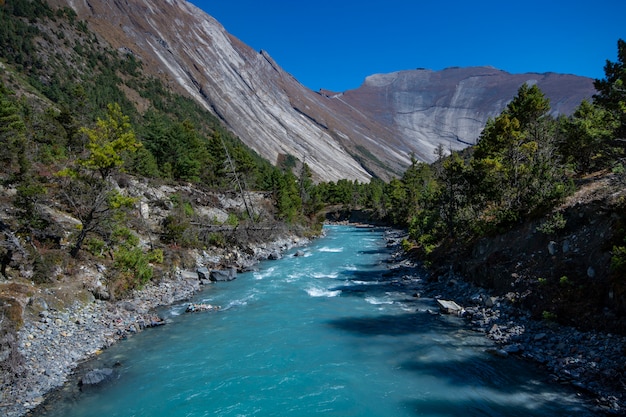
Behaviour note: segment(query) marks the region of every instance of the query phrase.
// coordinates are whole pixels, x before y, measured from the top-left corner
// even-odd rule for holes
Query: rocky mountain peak
[[[342,178],[367,182],[373,175],[385,179],[401,174],[409,162],[410,152],[425,161],[432,161],[435,147],[442,143],[446,149],[459,149],[475,143],[487,119],[499,114],[523,82],[537,83],[551,100],[554,114],[570,114],[583,98],[589,98],[594,92],[591,79],[569,75],[549,74],[509,74],[491,67],[451,68],[440,71],[421,69],[368,76],[359,89],[338,93],[320,90],[319,94],[308,89],[283,70],[267,51],[255,51],[227,32],[219,22],[198,8],[183,0],[169,0],[156,3],[145,0],[108,1],[100,0],[50,0],[53,5],[71,7],[97,33],[114,47],[133,54],[144,63],[144,70],[162,79],[169,87],[192,97],[217,116],[250,147],[274,163],[289,154],[307,162],[317,180],[335,181]]]

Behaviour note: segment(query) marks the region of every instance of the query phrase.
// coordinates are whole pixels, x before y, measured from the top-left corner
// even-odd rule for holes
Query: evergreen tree
[[[20,111],[19,107],[14,100],[9,99],[9,92],[0,83],[0,145],[3,149],[1,159],[4,176],[3,180],[10,182],[20,181],[26,173],[30,165],[26,145],[26,125]]]
[[[65,179],[62,190],[66,201],[81,223],[81,227],[70,253],[73,257],[77,256],[88,233],[94,231],[105,224],[113,214],[124,208],[132,207],[133,201],[120,195],[114,188],[111,182],[111,176],[123,169],[125,158],[128,153],[133,153],[141,146],[136,138],[128,117],[122,114],[119,105],[110,104],[106,119],[98,119],[95,127],[80,129],[88,138],[86,154],[76,160],[74,164],[60,172],[60,176]]]
[[[563,137],[559,144],[559,149],[566,162],[572,165],[576,172],[583,174],[607,167],[611,163],[613,154],[612,143],[615,131],[620,124],[614,117],[612,113],[597,105],[584,100],[578,107],[571,117],[562,122]]]
[[[616,131],[616,136],[622,139],[626,139],[626,42],[620,38],[617,42],[617,61],[613,62],[608,59],[604,67],[605,79],[595,79],[594,86],[598,92],[593,98],[595,103],[612,113],[620,123]]]
[[[555,144],[555,124],[548,114],[550,109],[548,100],[536,85],[530,86],[524,84],[518,91],[517,95],[500,115],[487,123],[475,148],[471,164],[474,204],[483,208],[482,221],[487,225],[496,226],[509,224],[562,196],[566,189],[564,182],[564,172]]]

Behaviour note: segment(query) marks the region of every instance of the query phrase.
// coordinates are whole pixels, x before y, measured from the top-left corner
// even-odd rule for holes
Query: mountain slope
[[[171,87],[191,96],[222,119],[246,144],[273,163],[285,155],[293,155],[310,166],[317,180],[337,180],[343,178],[367,181],[372,176],[388,179],[401,173],[408,164],[411,151],[423,161],[432,161],[434,149],[441,143],[446,148],[459,149],[475,142],[486,120],[498,114],[524,82],[537,82],[551,99],[556,113],[569,114],[581,100],[593,94],[592,80],[581,77],[552,74],[526,74],[514,75],[486,67],[432,71],[419,70],[369,76],[360,88],[340,94],[310,91],[286,72],[264,51],[256,52],[231,35],[215,19],[184,0],[161,1],[158,7],[148,0],[135,0],[107,2],[100,0],[51,0],[51,4],[72,7],[90,26],[113,46],[134,53],[144,64],[144,69],[161,78]]]
[[[551,73],[541,74],[532,73],[522,74],[512,74],[489,67],[460,68],[456,67],[440,71],[422,70],[403,71],[387,74],[378,74],[368,77],[360,88],[346,92],[339,98],[352,106],[362,109],[368,116],[386,124],[392,124],[399,133],[402,146],[415,152],[419,159],[430,162],[436,157],[434,151],[440,143],[446,149],[459,150],[476,143],[482,129],[489,118],[497,117],[516,93],[521,84],[537,85],[551,101],[552,115],[571,114],[583,99],[591,97],[595,91],[592,80],[584,77]]]
[[[148,1],[106,2],[98,0],[86,1],[57,1],[50,3],[70,6],[114,47],[131,51],[144,62],[144,68],[165,80],[169,86],[183,90],[217,115],[247,144],[272,162],[276,162],[280,155],[290,154],[307,162],[319,179],[332,180],[347,178],[367,181],[371,175],[350,154],[358,154],[355,145],[344,139],[356,135],[351,130],[358,130],[360,136],[367,137],[370,131],[377,133],[372,142],[386,136],[392,137],[394,133],[369,121],[363,115],[355,114],[347,124],[335,115],[349,110],[338,111],[336,103],[305,88],[276,64],[267,53],[254,51],[227,33],[218,22],[188,2],[177,0],[163,2],[158,8]],[[385,175],[387,165],[400,171],[399,156],[378,163],[377,175]],[[312,106],[318,111],[310,112]]]

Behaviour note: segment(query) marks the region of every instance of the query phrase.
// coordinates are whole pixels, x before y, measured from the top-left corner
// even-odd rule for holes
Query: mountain
[[[591,97],[595,91],[592,80],[584,77],[551,73],[540,74],[534,73],[512,74],[489,67],[474,67],[466,68],[452,67],[437,72],[424,69],[372,75],[358,89],[345,92],[340,99],[383,124],[393,126],[398,132],[402,149],[415,152],[418,159],[429,162],[434,160],[436,147],[441,144],[446,149],[458,150],[475,144],[487,120],[498,115],[515,95],[522,84],[537,85],[551,101],[552,116],[561,114],[570,115],[583,99]]]
[[[432,161],[435,147],[442,143],[445,148],[459,149],[474,143],[487,119],[498,114],[524,82],[537,83],[551,100],[555,114],[570,114],[583,98],[590,98],[594,91],[591,79],[569,75],[547,74],[511,74],[488,67],[452,68],[441,71],[418,70],[372,75],[357,89],[341,93],[313,92],[302,85],[275,62],[267,51],[255,51],[227,32],[220,23],[198,8],[183,0],[167,0],[156,5],[148,0],[105,1],[101,0],[50,0],[49,4],[70,7],[97,33],[115,48],[134,55],[143,62],[145,70],[162,79],[169,86],[192,97],[216,115],[246,144],[273,163],[290,155],[307,162],[317,180],[335,181],[344,178],[367,182],[373,175],[385,179],[401,174],[409,162],[410,152],[425,161]]]

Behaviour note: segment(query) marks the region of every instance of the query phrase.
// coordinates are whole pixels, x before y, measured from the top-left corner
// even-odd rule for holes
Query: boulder
[[[277,251],[273,251],[269,254],[268,259],[271,260],[278,260],[282,258],[282,255]]]
[[[463,308],[460,306],[455,302],[451,300],[445,300],[437,299],[437,302],[441,311],[447,314],[454,314],[459,315],[463,312]]]
[[[294,256],[297,257],[301,257],[305,256],[305,255],[304,251],[300,250],[299,250],[295,252]]]
[[[81,387],[94,387],[106,382],[113,378],[113,369],[109,368],[103,368],[101,369],[95,369],[88,372],[83,376],[80,382]]]
[[[198,267],[196,271],[198,275],[198,279],[201,281],[208,280],[210,280],[210,276],[211,274],[208,268],[204,267]]]
[[[211,270],[210,275],[210,280],[216,282],[231,281],[237,278],[237,271],[234,267],[222,270]]]

